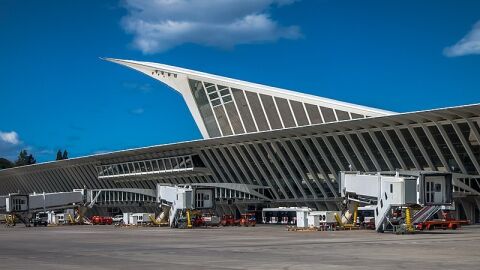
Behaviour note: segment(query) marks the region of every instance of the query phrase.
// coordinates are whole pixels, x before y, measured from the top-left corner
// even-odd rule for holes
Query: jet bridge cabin
[[[367,204],[375,202],[379,200],[388,200],[397,205],[410,205],[417,204],[422,206],[439,205],[450,205],[452,202],[452,174],[450,173],[416,171],[406,172],[388,172],[376,173],[340,172],[340,194],[348,199],[358,200]]]
[[[417,171],[415,172],[395,172],[370,173],[350,172],[340,172],[340,191],[348,206],[353,204],[370,205],[375,205],[375,226],[377,231],[382,232],[393,227],[394,232],[399,228],[406,232],[413,231],[412,227],[410,207],[415,206],[425,208],[435,206],[435,207],[452,205],[452,173],[446,173]],[[403,213],[405,209],[405,213],[401,217],[394,213],[399,211]]]

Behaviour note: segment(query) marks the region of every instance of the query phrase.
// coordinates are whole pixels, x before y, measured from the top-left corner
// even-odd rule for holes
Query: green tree
[[[0,170],[3,169],[10,168],[14,166],[14,164],[9,160],[4,158],[0,158]]]
[[[63,159],[61,150],[59,149],[57,152],[56,156],[56,160],[62,160]]]
[[[64,150],[62,157],[62,159],[68,159],[68,154],[67,150]]]
[[[30,154],[29,156],[28,154],[27,161],[27,165],[35,164],[36,163],[36,159],[34,158],[32,154]]]
[[[25,150],[21,150],[23,151],[20,151],[18,158],[15,163],[15,166],[24,166],[34,164],[36,163],[36,159],[34,158],[32,154],[27,154],[29,153]]]

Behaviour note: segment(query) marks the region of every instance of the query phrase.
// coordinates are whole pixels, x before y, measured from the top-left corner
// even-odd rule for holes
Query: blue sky
[[[179,66],[393,111],[402,112],[477,103],[480,99],[480,1],[354,1],[234,0],[190,1],[184,0],[147,2],[134,0],[116,1],[28,1],[0,0],[0,156],[13,159],[21,148],[29,149],[40,161],[54,160],[57,149],[67,149],[73,157],[108,151],[196,139],[201,136],[181,96],[150,78],[120,66],[100,60],[99,56],[150,61]]]

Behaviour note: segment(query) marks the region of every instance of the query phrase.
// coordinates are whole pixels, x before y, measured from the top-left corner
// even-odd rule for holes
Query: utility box
[[[313,227],[315,228],[320,226],[319,216],[317,215],[311,215],[309,214],[307,218],[308,222],[308,227],[312,228]]]
[[[309,209],[297,209],[296,213],[296,217],[297,227],[302,228],[307,228],[308,226],[308,215]]]
[[[130,220],[130,217],[132,213],[124,212],[123,215],[123,224],[125,224],[125,225],[129,224]]]

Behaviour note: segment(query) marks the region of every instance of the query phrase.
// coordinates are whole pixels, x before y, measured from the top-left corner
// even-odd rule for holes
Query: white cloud
[[[14,160],[18,154],[20,150],[24,148],[25,147],[21,141],[20,141],[18,133],[14,131],[6,132],[0,131],[0,157],[6,158],[12,160]]]
[[[133,45],[144,53],[148,54],[165,51],[177,46],[188,43],[225,48],[230,48],[238,44],[244,44],[275,41],[281,38],[290,39],[296,39],[302,37],[298,26],[281,26],[270,17],[269,10],[273,8],[293,4],[296,0],[169,0],[144,1],[140,0],[125,0],[124,5],[128,12],[121,23],[126,31],[134,35]]]
[[[18,145],[20,142],[18,134],[14,131],[8,132],[4,132],[0,131],[0,140],[5,143],[14,145]]]
[[[480,20],[473,27],[473,29],[464,37],[454,45],[444,49],[444,55],[451,57],[462,56],[472,54],[480,54]]]

